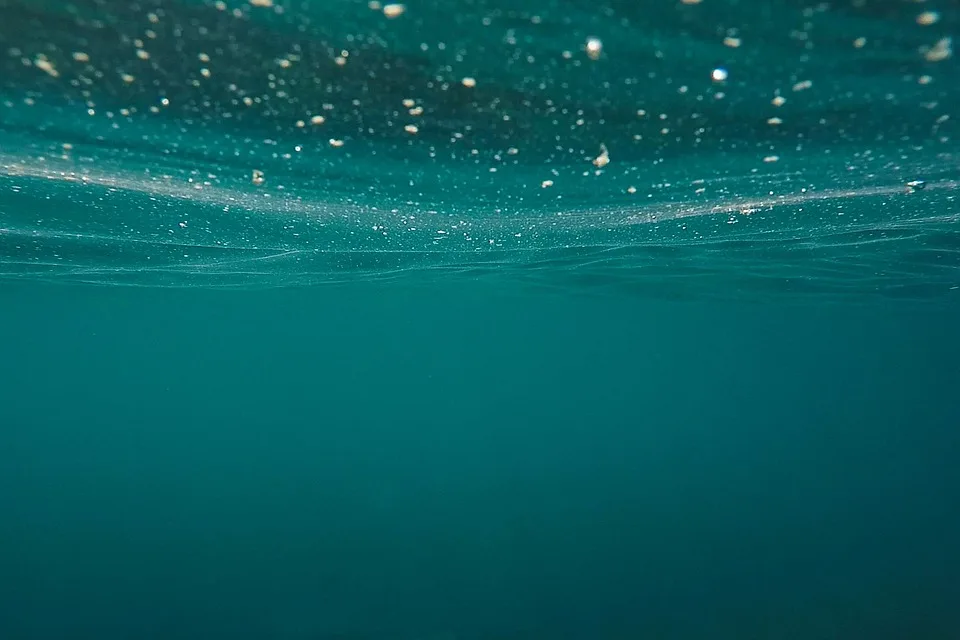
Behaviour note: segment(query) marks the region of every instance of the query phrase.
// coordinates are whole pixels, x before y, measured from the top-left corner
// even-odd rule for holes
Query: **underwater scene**
[[[0,640],[217,638],[299,640],[647,639],[960,639],[960,181],[960,5],[951,0],[264,0],[0,0]]]

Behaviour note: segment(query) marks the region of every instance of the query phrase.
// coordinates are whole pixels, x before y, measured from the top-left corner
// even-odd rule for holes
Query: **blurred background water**
[[[958,522],[960,253],[957,126],[960,70],[953,49],[960,13],[955,4],[932,0],[581,2],[282,0],[0,0],[0,539],[0,638],[242,638],[443,640],[489,638],[960,638]]]

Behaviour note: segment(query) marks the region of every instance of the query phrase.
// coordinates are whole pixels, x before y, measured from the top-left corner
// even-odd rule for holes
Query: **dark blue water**
[[[445,640],[562,638],[951,639],[959,637],[960,435],[960,303],[956,33],[960,12],[948,2],[529,2],[407,2],[399,13],[362,2],[0,1],[0,639],[221,638]]]

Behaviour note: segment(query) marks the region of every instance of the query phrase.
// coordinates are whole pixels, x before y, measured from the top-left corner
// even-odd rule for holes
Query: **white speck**
[[[952,56],[952,38],[946,37],[941,39],[931,48],[924,51],[924,56],[927,61],[934,62],[938,62],[946,59]]]
[[[595,166],[599,168],[602,168],[607,165],[610,161],[608,151],[605,145],[601,143],[600,148],[600,154],[592,161]]]
[[[728,71],[722,67],[714,68],[711,74],[712,81],[719,82],[725,81],[728,77]]]
[[[586,52],[589,57],[594,60],[599,59],[602,53],[603,45],[601,39],[594,37],[590,37],[587,41],[585,47]]]
[[[405,4],[394,3],[392,4],[388,4],[383,6],[382,10],[384,15],[388,18],[394,18],[398,17],[404,13],[406,9]]]

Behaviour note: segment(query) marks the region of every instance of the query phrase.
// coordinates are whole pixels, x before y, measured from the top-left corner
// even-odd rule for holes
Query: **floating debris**
[[[600,153],[592,162],[596,167],[601,168],[605,167],[610,161],[608,150],[604,144],[600,144]]]
[[[585,49],[587,56],[594,60],[598,60],[602,54],[603,45],[601,39],[594,37],[589,37],[586,42]]]
[[[265,180],[264,173],[263,171],[258,169],[254,169],[252,173],[252,183],[258,186],[263,184]]]
[[[941,39],[932,47],[927,49],[923,49],[923,54],[926,60],[932,62],[938,62],[950,58],[952,55],[952,38],[946,37]]]
[[[393,3],[391,4],[383,5],[382,11],[384,15],[388,18],[392,19],[398,17],[403,14],[406,10],[405,4]]]
[[[41,54],[34,61],[34,65],[52,77],[56,78],[60,75],[58,71],[50,61],[46,57]]]

